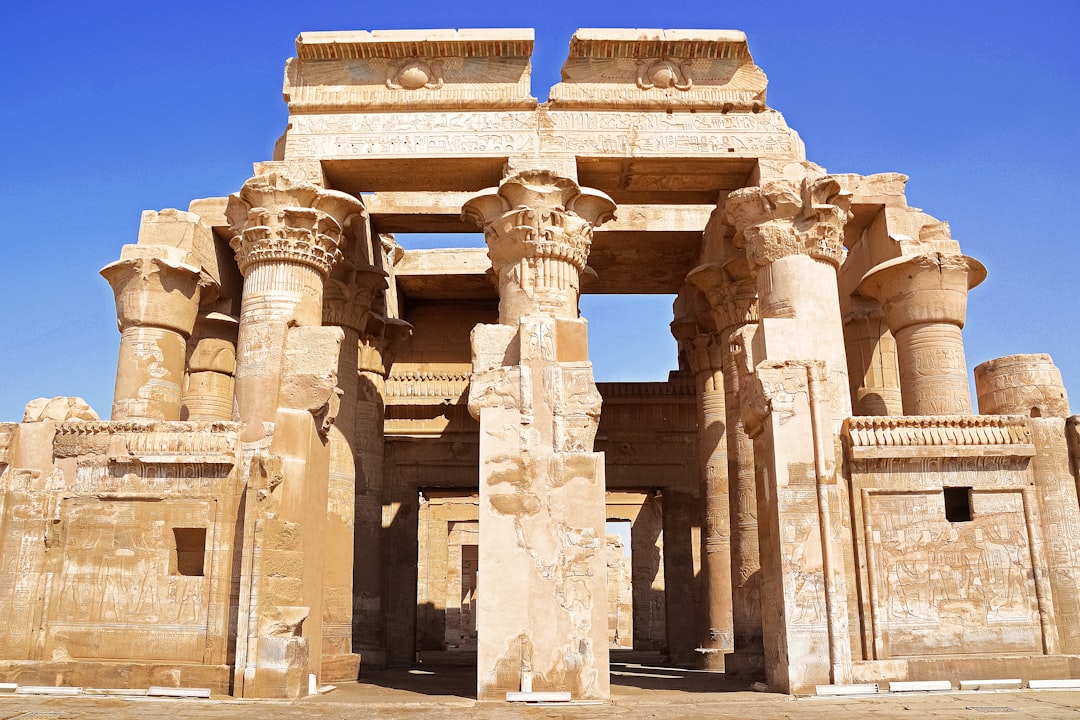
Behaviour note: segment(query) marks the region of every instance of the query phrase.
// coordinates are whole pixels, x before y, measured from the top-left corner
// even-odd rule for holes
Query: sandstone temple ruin
[[[610,654],[631,649],[767,682],[776,692],[813,693],[816,685],[969,677],[1080,678],[1080,534],[1075,433],[1060,375],[1047,355],[1010,355],[977,366],[974,413],[962,335],[968,293],[987,273],[978,260],[964,255],[946,223],[906,204],[904,174],[831,174],[808,160],[800,138],[766,102],[766,78],[736,31],[580,30],[573,36],[560,81],[543,104],[531,95],[529,30],[303,33],[285,70],[289,124],[276,149],[233,195],[143,214],[138,236],[101,273],[115,292],[120,350],[110,421],[74,398],[32,400],[22,421],[0,425],[0,682],[105,687],[205,687],[243,697],[292,697],[427,653],[475,659],[479,700],[521,690],[569,692],[574,699],[608,698]],[[580,293],[677,295],[671,325],[681,360],[665,382],[594,382]],[[407,234],[482,232],[487,249],[408,250]],[[629,524],[629,545],[607,531],[610,522]]]

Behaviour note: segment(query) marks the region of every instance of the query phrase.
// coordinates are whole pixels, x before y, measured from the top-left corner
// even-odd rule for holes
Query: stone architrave
[[[759,315],[763,318],[788,318],[794,320],[794,331],[788,339],[790,346],[784,359],[823,360],[829,377],[830,410],[838,431],[840,422],[851,414],[851,407],[845,347],[836,272],[843,256],[843,232],[850,215],[851,194],[834,176],[810,176],[798,180],[772,180],[758,187],[747,187],[730,193],[725,204],[726,219],[743,239],[748,260],[757,285]]]
[[[127,245],[120,258],[100,271],[114,291],[121,339],[112,415],[113,420],[179,420],[181,416],[181,397],[188,340],[195,325],[204,280],[198,268],[185,262],[189,255],[176,247]]]
[[[730,534],[733,652],[725,658],[724,673],[740,677],[759,676],[764,668],[760,587],[760,561],[753,443],[747,433],[739,407],[739,374],[732,349],[731,336],[744,326],[757,324],[757,290],[751,278],[739,276],[714,264],[705,264],[693,270],[686,278],[704,293],[710,304],[720,346],[725,400],[726,444]]]
[[[588,257],[593,227],[612,217],[615,205],[607,196],[547,172],[523,172],[510,177],[465,204],[462,216],[483,226],[499,288],[500,325],[477,325],[472,332],[473,371],[468,409],[480,422],[480,526],[479,575],[484,599],[477,612],[478,652],[478,700],[503,699],[510,690],[569,691],[575,700],[609,698],[605,540],[606,509],[603,454],[591,452],[601,406],[587,352],[586,322],[578,317],[579,282]]]
[[[971,415],[970,391],[961,330],[965,320],[968,291],[986,279],[986,271],[982,264],[971,257],[934,252],[886,261],[870,270],[859,283],[859,292],[880,302],[896,344],[904,415]]]

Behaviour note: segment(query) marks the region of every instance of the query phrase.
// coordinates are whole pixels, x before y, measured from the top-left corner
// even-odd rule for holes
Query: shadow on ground
[[[643,692],[661,691],[665,692],[712,693],[749,690],[749,682],[726,678],[723,673],[686,669],[656,662],[642,663],[613,661],[610,665],[610,679],[613,698],[633,696]],[[466,699],[475,699],[477,678],[475,665],[422,662],[410,668],[399,668],[361,673],[360,684],[371,686],[372,690],[382,689],[397,696],[402,692],[420,697],[440,697]]]

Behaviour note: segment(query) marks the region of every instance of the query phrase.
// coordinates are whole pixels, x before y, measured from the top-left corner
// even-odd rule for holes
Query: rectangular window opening
[[[971,497],[972,487],[943,487],[946,520],[950,522],[967,522],[973,520]]]
[[[175,543],[175,549],[170,560],[170,575],[201,577],[205,575],[204,570],[206,546],[206,528],[186,528],[174,527],[173,531]]]

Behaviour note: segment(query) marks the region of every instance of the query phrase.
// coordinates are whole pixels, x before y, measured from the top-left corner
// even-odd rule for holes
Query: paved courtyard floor
[[[81,696],[71,697],[0,695],[0,720],[119,720],[151,717],[166,720],[229,718],[240,720],[275,720],[281,718],[366,720],[370,718],[456,720],[514,718],[625,718],[667,720],[690,718],[767,720],[772,718],[844,720],[858,718],[922,720],[992,718],[1080,718],[1080,691],[1054,690],[884,694],[874,696],[794,698],[777,694],[756,692],[719,674],[629,663],[612,665],[612,702],[588,705],[530,706],[475,702],[475,669],[458,666],[430,666],[366,674],[365,682],[342,684],[329,693],[293,701],[271,700],[239,700],[222,697],[188,700]]]

